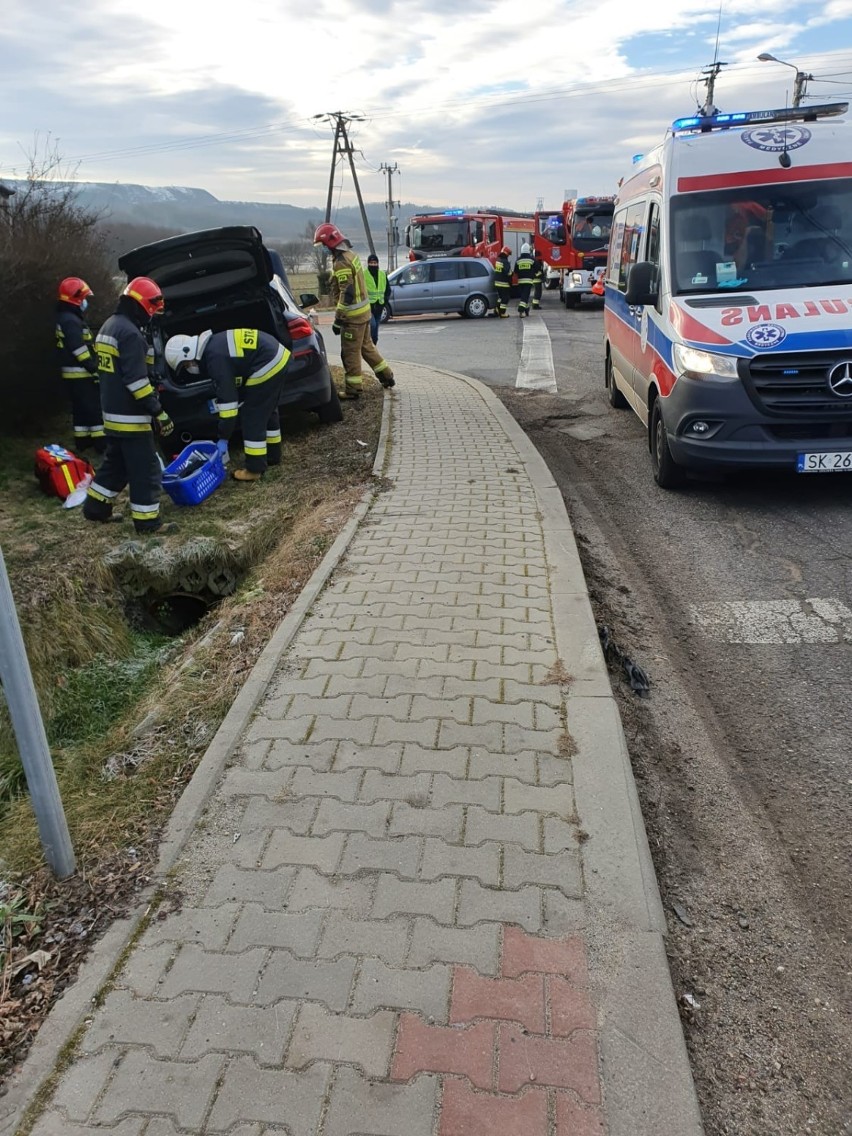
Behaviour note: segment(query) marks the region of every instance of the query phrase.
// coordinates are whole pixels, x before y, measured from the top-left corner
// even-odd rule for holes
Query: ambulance
[[[852,472],[852,124],[847,120],[848,102],[678,119],[657,149],[636,159],[616,198],[605,282],[605,381],[611,407],[631,407],[646,427],[654,479],[663,489],[682,487],[689,471],[716,473],[751,468],[791,470],[801,473]]]

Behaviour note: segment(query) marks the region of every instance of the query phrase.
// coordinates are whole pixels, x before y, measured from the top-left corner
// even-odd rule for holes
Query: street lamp
[[[800,106],[806,92],[806,85],[808,81],[813,81],[813,75],[800,71],[796,65],[779,59],[770,53],[762,53],[758,55],[757,59],[762,62],[771,61],[793,68],[796,73],[793,96],[793,106],[796,107]]]

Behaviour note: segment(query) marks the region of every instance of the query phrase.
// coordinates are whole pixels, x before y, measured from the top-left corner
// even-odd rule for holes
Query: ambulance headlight
[[[579,272],[572,272],[571,277],[572,284],[576,286],[582,286],[583,282],[583,275]]]
[[[675,343],[673,350],[673,354],[677,373],[695,379],[722,382],[729,382],[738,380],[737,358],[710,353]]]

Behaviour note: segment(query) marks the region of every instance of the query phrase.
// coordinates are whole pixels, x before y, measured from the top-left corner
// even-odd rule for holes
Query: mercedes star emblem
[[[852,397],[852,361],[845,361],[835,365],[828,373],[828,385],[830,390],[839,397],[844,398]]]

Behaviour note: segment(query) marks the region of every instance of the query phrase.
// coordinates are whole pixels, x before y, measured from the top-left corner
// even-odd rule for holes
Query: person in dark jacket
[[[371,308],[370,333],[373,344],[377,343],[382,314],[390,298],[391,290],[386,273],[379,268],[378,256],[372,253],[368,256],[365,275],[368,297]]]
[[[148,375],[148,346],[143,332],[154,315],[162,313],[164,304],[159,286],[149,277],[137,277],[130,281],[119,299],[116,312],[105,321],[96,338],[102,414],[107,442],[105,456],[88,490],[83,512],[87,520],[99,522],[121,519],[113,515],[114,500],[125,487],[129,487],[131,516],[137,533],[172,532],[178,527],[174,524],[164,525],[160,517],[162,470],[153,431],[167,437],[175,426],[162,408]]]
[[[544,264],[539,253],[534,251],[532,295],[532,310],[540,310],[542,293],[545,271]]]
[[[106,444],[98,385],[98,369],[93,337],[84,315],[93,292],[81,277],[66,277],[59,283],[55,331],[57,352],[62,380],[68,382],[72,408],[72,417],[75,448],[81,451],[91,447],[100,455],[105,451]]]
[[[177,375],[183,367],[199,373],[211,380],[216,396],[219,421],[219,449],[227,463],[229,442],[238,421],[242,432],[246,469],[237,469],[232,476],[238,481],[255,481],[260,479],[269,465],[278,465],[281,461],[282,438],[278,408],[281,398],[285,370],[292,353],[272,335],[256,329],[232,329],[218,332],[207,330],[196,336],[178,335],[169,339],[165,348],[166,362]]]
[[[534,260],[529,245],[525,242],[521,247],[520,254],[516,260],[515,267],[518,283],[518,317],[528,317],[530,308],[530,295],[534,280],[533,272]]]
[[[497,296],[496,307],[496,314],[502,318],[508,317],[508,304],[511,292],[511,282],[512,270],[510,258],[511,249],[505,245],[496,259],[494,266],[496,292]]]

